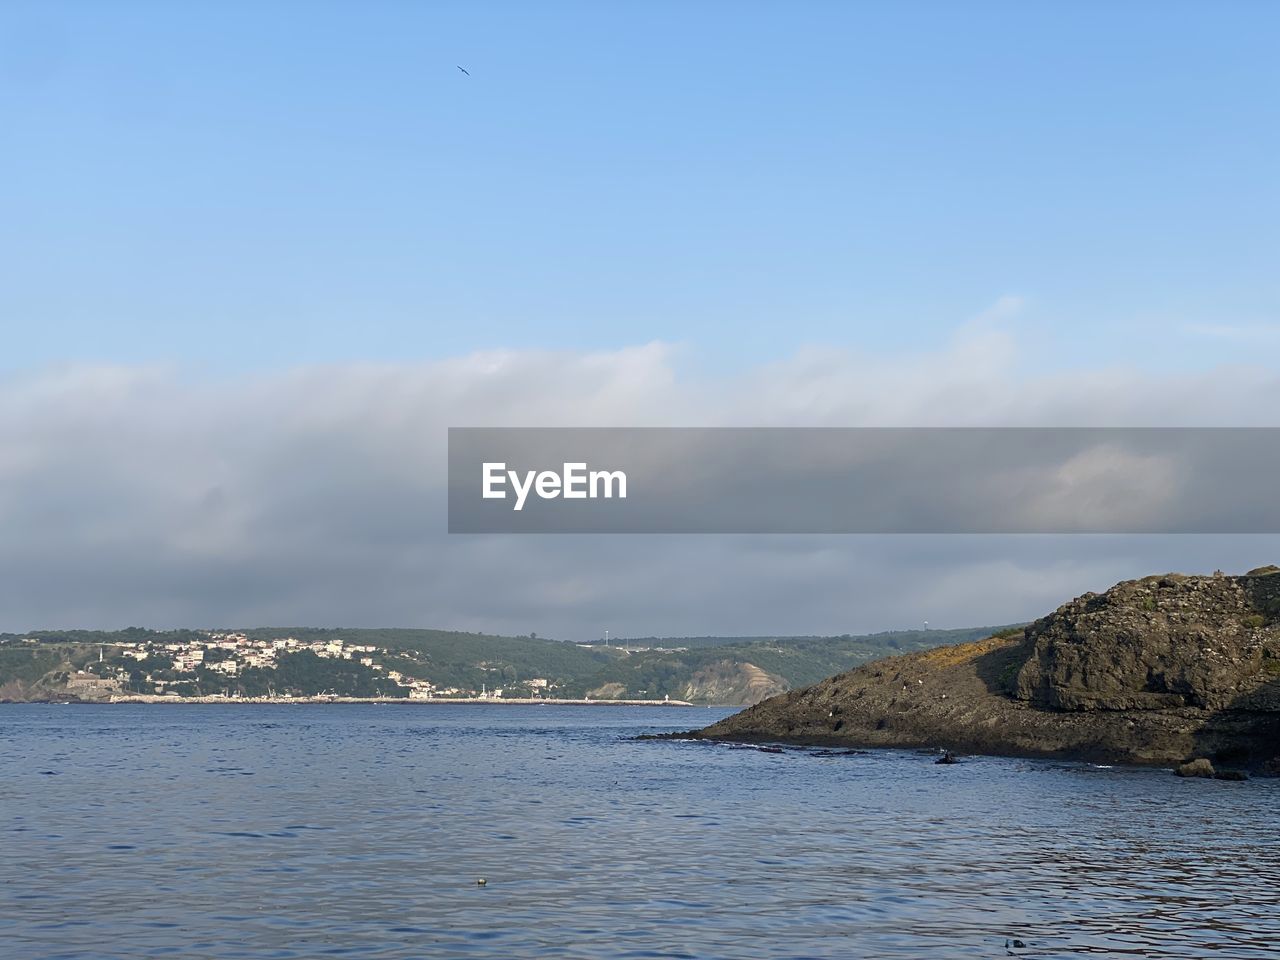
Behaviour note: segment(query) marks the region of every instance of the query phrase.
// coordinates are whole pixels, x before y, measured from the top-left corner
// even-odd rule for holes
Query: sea
[[[768,749],[638,737],[702,726],[733,712],[728,709],[454,705],[31,705],[0,705],[0,958],[68,958],[629,958],[1276,957],[1280,952],[1280,780],[1229,782],[1178,779],[1168,770],[978,757],[938,766],[931,751]]]

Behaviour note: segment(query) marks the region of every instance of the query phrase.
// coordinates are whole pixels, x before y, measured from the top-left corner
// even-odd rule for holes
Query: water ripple
[[[722,713],[634,709],[309,707],[269,718],[255,707],[10,707],[0,728],[0,938],[8,955],[86,960],[112,956],[213,958],[416,957],[672,958],[1271,957],[1280,935],[1280,847],[1273,829],[1278,783],[1183,781],[1160,772],[983,758],[938,768],[921,752],[735,749],[698,743],[633,741],[636,733],[708,722]]]

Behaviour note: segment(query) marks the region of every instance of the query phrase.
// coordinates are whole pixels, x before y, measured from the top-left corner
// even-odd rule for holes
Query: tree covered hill
[[[178,695],[230,693],[249,696],[284,691],[304,695],[332,692],[345,695],[407,695],[413,681],[424,681],[441,690],[465,692],[500,689],[508,696],[674,699],[733,704],[750,703],[784,690],[805,685],[872,659],[985,637],[999,628],[895,631],[868,635],[750,637],[626,638],[606,644],[576,644],[529,635],[518,637],[424,629],[314,628],[252,628],[234,633],[255,642],[291,639],[308,646],[339,643],[362,650],[349,668],[302,654],[282,654],[273,665],[248,667],[231,679],[212,667],[227,654],[213,649],[203,663],[183,668],[180,655],[164,652],[202,643],[212,632],[201,630],[42,631],[0,635],[0,700],[62,698],[76,677],[116,677],[123,692],[153,692],[161,682]],[[145,659],[126,656],[128,645],[156,651]]]
[[[607,644],[632,650],[651,649],[684,649],[689,650],[731,646],[737,647],[767,644],[802,645],[813,642],[824,644],[839,641],[857,644],[869,644],[895,651],[924,648],[964,641],[955,638],[992,628],[965,628],[957,630],[900,630],[858,635],[790,635],[774,636],[758,635],[736,636],[638,637],[612,638]],[[604,639],[590,642],[591,646],[607,646]]]
[[[632,696],[685,699],[703,702],[746,703],[799,686],[807,685],[861,663],[887,656],[979,639],[1003,628],[984,627],[959,629],[895,631],[864,635],[759,637],[716,637],[624,639],[617,642],[626,652],[588,680],[582,692],[614,693],[618,684]]]

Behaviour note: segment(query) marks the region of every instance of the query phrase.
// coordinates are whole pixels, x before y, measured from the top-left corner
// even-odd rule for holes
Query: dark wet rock
[[[1245,772],[1237,770],[1223,770],[1214,772],[1214,778],[1218,780],[1229,781],[1244,781],[1249,779]]]
[[[935,764],[940,765],[948,765],[955,764],[958,762],[955,756],[949,751],[945,751],[939,758],[935,760]]]
[[[1084,594],[1026,629],[1032,655],[1017,673],[1014,696],[1041,706],[1065,710],[1127,710],[1189,706],[1210,709],[1226,708],[1245,694],[1257,698],[1256,708],[1280,710],[1280,691],[1256,683],[1259,673],[1280,665],[1280,634],[1273,623],[1280,615],[1280,576],[1269,573],[1239,577],[1190,577],[1173,574],[1122,583],[1103,594]]]
[[[1276,756],[1280,735],[1280,568],[1261,568],[1243,576],[1189,576],[1170,574],[1121,583],[1102,594],[1085,594],[1025,628],[974,642],[877,661],[806,688],[774,697],[692,735],[741,742],[786,742],[833,746],[933,748],[956,752],[1073,758],[1105,763],[1176,763],[1191,755],[1238,767],[1255,767]]]
[[[1180,765],[1175,772],[1177,776],[1187,778],[1213,778],[1216,772],[1211,762],[1205,758],[1197,758]]]

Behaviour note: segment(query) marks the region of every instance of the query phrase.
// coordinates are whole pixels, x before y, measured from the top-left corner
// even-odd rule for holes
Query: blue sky
[[[562,636],[851,632],[930,622],[958,626],[1038,616],[1074,594],[1164,569],[1241,571],[1278,558],[1276,537],[1025,540],[825,538],[467,538],[444,534],[443,449],[449,425],[1275,424],[1280,399],[1280,141],[1280,7],[1274,3],[688,2],[505,3],[6,0],[0,7],[0,604],[5,627],[230,624],[399,624]]]
[[[702,364],[733,370],[772,360],[811,343],[888,354],[939,339],[1004,296],[1024,299],[1020,322],[1052,366],[1097,365],[1100,353],[1154,369],[1265,359],[1280,342],[1279,58],[1280,6],[1256,3],[263,3],[86,3],[6,3],[0,11],[0,99],[5,143],[0,162],[2,370],[37,368],[62,361],[165,362],[230,371],[369,359],[431,359],[491,348],[610,349],[657,339],[685,343]]]

